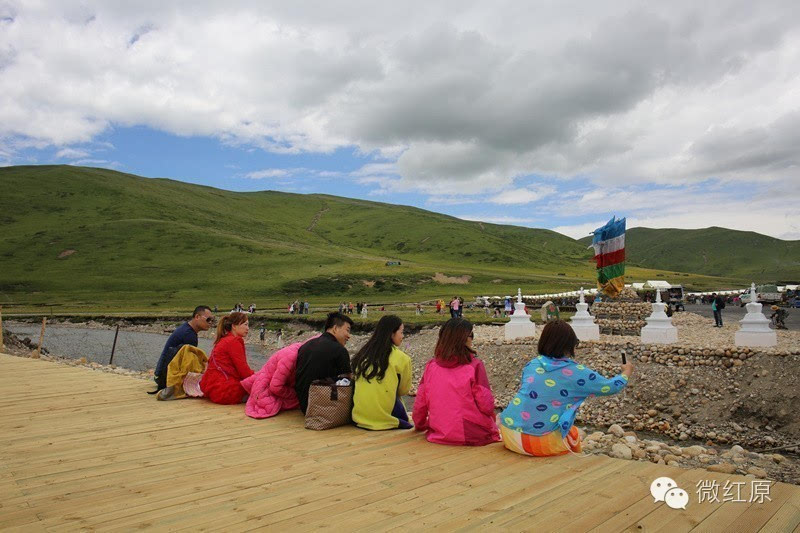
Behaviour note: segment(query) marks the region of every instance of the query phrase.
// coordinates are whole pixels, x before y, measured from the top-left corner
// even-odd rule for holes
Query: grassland
[[[626,249],[630,264],[645,268],[655,268],[680,272],[690,272],[712,276],[728,276],[762,282],[789,282],[798,283],[800,279],[800,241],[787,241],[752,232],[737,231],[718,227],[710,227],[695,230],[671,229],[631,228],[626,233]],[[588,245],[591,239],[585,238],[579,241]]]
[[[365,300],[371,303],[407,302],[459,295],[468,300],[480,294],[501,295],[514,293],[519,286],[528,294],[593,286],[594,271],[586,245],[552,231],[465,221],[415,208],[322,195],[302,195],[269,191],[238,193],[164,179],[150,179],[103,169],[64,166],[21,166],[0,169],[0,304],[13,311],[93,312],[98,310],[178,313],[200,301],[226,309],[238,302],[276,308],[297,297],[328,306],[342,300]],[[631,268],[626,272],[630,281],[679,278],[683,284],[697,289],[741,286],[743,278],[699,275],[675,269]],[[466,285],[433,278],[438,273],[454,278],[468,276]],[[399,261],[401,265],[387,266],[387,261]]]

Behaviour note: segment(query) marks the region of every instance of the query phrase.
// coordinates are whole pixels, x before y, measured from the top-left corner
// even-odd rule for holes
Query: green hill
[[[91,309],[164,310],[186,306],[199,301],[226,307],[236,302],[280,305],[296,297],[331,303],[344,299],[379,301],[410,301],[459,294],[467,298],[480,294],[509,294],[519,286],[530,292],[562,290],[593,285],[594,272],[587,247],[554,231],[471,222],[414,208],[322,195],[301,195],[269,191],[248,193],[232,192],[165,179],[150,179],[108,170],[68,166],[23,166],[0,168],[0,225],[0,304],[26,307],[48,305],[71,310]],[[699,287],[715,287],[740,281],[692,276],[690,281]],[[631,267],[629,276],[645,279],[665,273]],[[400,261],[400,265],[388,266],[386,261]]]
[[[800,281],[800,241],[785,241],[753,232],[746,232],[717,227],[690,230],[680,229],[657,229],[638,227],[626,231],[626,253],[628,265],[679,272],[689,272],[711,276],[728,276],[761,282]],[[579,240],[582,244],[590,244],[591,236]]]

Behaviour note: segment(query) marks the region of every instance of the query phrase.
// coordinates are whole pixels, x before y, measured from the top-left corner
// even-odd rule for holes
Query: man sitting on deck
[[[349,353],[345,346],[350,337],[350,330],[353,323],[352,319],[338,312],[333,312],[328,315],[325,326],[325,332],[320,336],[310,340],[300,347],[297,358],[296,367],[295,390],[303,413],[307,411],[309,391],[312,381],[329,378],[336,379],[339,375],[351,373]]]
[[[184,323],[173,331],[166,343],[156,366],[154,376],[157,386],[157,391],[152,392],[152,394],[166,387],[167,373],[168,366],[181,347],[186,344],[197,347],[198,345],[198,332],[209,330],[214,322],[210,307],[202,305],[195,308],[193,314],[193,318],[189,321]]]

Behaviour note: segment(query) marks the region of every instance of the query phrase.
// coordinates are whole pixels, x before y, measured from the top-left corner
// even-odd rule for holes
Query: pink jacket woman
[[[427,441],[443,444],[479,446],[499,441],[500,437],[495,422],[494,401],[484,363],[474,355],[472,348],[472,325],[465,319],[455,318],[448,321],[441,329],[435,352],[437,357],[428,362],[418,389],[413,411],[413,418],[416,430],[426,431]]]
[[[264,365],[261,370],[241,382],[242,386],[250,395],[246,404],[245,413],[250,417],[260,419],[274,416],[281,411],[299,408],[299,402],[294,388],[296,364],[298,350],[306,341],[292,344],[279,350],[272,355]]]

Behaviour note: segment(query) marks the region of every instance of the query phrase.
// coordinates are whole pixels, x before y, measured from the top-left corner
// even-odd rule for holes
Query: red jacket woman
[[[241,384],[242,380],[252,375],[253,371],[247,364],[244,340],[249,330],[248,316],[243,313],[235,312],[223,317],[217,329],[217,337],[209,359],[207,368],[200,382],[200,387],[205,397],[215,403],[222,404],[239,404],[246,398],[246,392]]]

